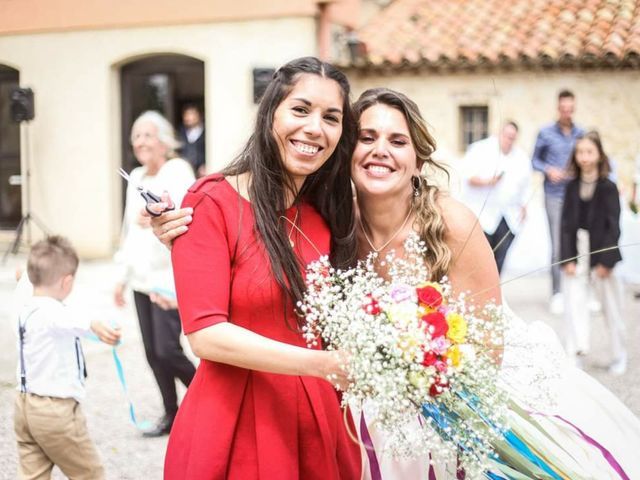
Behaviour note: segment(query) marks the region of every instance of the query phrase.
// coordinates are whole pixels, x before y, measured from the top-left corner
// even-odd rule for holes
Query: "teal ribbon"
[[[117,346],[121,345],[121,341],[118,341],[118,343],[112,347],[112,355],[115,365],[118,378],[127,401],[130,419],[131,423],[137,428],[144,431],[150,429],[153,425],[148,420],[138,421],[137,419],[133,402],[130,397],[122,362],[117,351]],[[102,342],[93,332],[85,337],[95,342]]]
[[[432,419],[439,434],[446,440],[451,440],[450,436],[446,434],[446,429],[453,428],[451,423],[457,420],[457,415],[441,404],[428,402],[422,405],[422,411],[424,416]],[[505,441],[520,455],[547,473],[555,480],[562,480],[548,464],[541,458],[531,451],[529,447],[510,429],[502,432]],[[456,392],[457,396],[463,400],[471,410],[475,413],[492,429],[499,431],[497,427],[483,414],[478,405],[479,401],[476,397],[465,392]],[[486,477],[493,480],[503,478],[492,472],[483,472]],[[462,445],[457,446],[463,451],[469,451],[468,448]],[[505,463],[496,455],[494,459],[501,463]]]

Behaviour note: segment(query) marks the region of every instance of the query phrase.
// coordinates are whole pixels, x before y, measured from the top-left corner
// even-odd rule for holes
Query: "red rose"
[[[448,367],[445,361],[439,360],[435,362],[435,367],[438,372],[442,373],[446,373]]]
[[[445,317],[443,313],[437,311],[428,313],[422,316],[422,320],[427,326],[432,338],[435,338],[446,335],[449,327]]]
[[[435,364],[438,359],[436,354],[432,351],[425,351],[422,363],[423,366],[427,367]]]
[[[369,294],[365,297],[369,300],[363,304],[363,308],[365,312],[371,315],[378,315],[381,311],[378,301],[370,294]]]
[[[443,393],[448,390],[449,384],[448,380],[444,379],[436,374],[434,383],[430,387],[429,393],[433,398]]]
[[[419,301],[424,305],[429,308],[434,309],[441,305],[443,300],[442,295],[437,289],[431,286],[425,286],[427,287],[418,288],[416,289]]]

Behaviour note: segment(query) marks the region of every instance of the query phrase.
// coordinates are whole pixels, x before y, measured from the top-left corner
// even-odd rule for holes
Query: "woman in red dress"
[[[220,174],[205,177],[192,186],[182,205],[195,209],[189,232],[175,241],[172,253],[178,301],[185,334],[201,362],[176,418],[169,441],[165,464],[165,479],[359,479],[362,461],[359,448],[348,436],[344,419],[351,419],[340,409],[337,394],[327,377],[339,386],[347,385],[339,353],[307,348],[299,329],[294,306],[304,293],[303,266],[330,251],[335,265],[347,265],[355,258],[354,221],[349,174],[350,156],[356,136],[349,100],[349,86],[346,77],[332,66],[310,57],[292,61],[278,70],[260,102],[255,130],[240,156]]]

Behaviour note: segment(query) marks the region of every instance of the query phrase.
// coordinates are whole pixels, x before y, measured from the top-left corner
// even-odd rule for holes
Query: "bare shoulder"
[[[447,242],[454,245],[460,242],[464,243],[474,229],[480,229],[475,214],[461,202],[453,198],[447,193],[442,193],[438,196],[437,203],[439,208],[442,212],[447,229]]]

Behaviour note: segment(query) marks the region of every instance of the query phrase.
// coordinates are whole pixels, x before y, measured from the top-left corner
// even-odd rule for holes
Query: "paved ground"
[[[166,437],[158,439],[143,439],[135,428],[129,423],[126,401],[117,379],[110,349],[103,345],[85,342],[89,374],[86,400],[84,407],[91,433],[105,462],[109,479],[161,479]],[[154,420],[161,412],[160,398],[144,356],[135,319],[130,309],[119,311],[112,307],[110,294],[114,281],[112,268],[106,261],[81,264],[74,294],[70,300],[90,305],[98,318],[115,318],[123,327],[124,344],[117,349],[124,364],[131,395],[140,418]],[[0,479],[12,479],[16,477],[16,452],[12,421],[14,390],[15,347],[10,325],[12,319],[8,306],[14,283],[12,277],[14,267],[25,259],[12,257],[6,266],[0,266]],[[602,319],[598,317],[594,322],[594,349],[586,364],[587,370],[620,397],[636,414],[640,414],[640,354],[635,346],[640,344],[640,302],[634,301],[628,290],[625,311],[628,328],[628,342],[631,354],[628,372],[619,378],[607,374],[605,366],[608,361],[607,346],[604,340]],[[529,277],[505,285],[505,294],[512,308],[525,319],[539,319],[547,321],[557,330],[559,323],[547,313],[546,299],[549,288],[547,275]],[[53,478],[64,478],[59,471]]]

